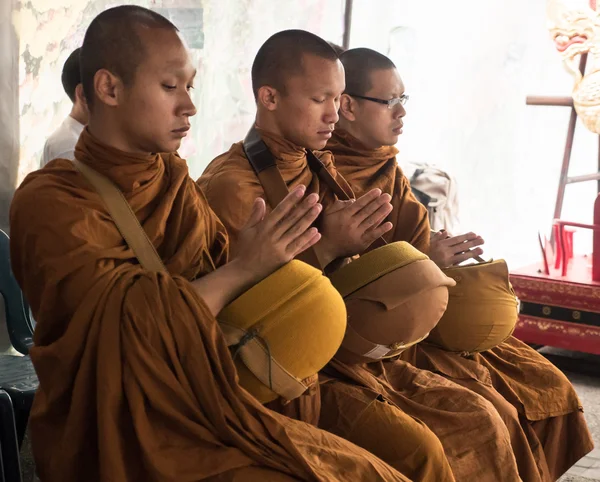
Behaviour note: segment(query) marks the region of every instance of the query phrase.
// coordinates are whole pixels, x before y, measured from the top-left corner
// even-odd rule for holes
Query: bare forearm
[[[215,316],[228,304],[259,281],[259,277],[247,270],[241,268],[235,259],[229,263],[219,268],[213,272],[198,279],[192,282],[197,294],[201,297],[212,313]]]

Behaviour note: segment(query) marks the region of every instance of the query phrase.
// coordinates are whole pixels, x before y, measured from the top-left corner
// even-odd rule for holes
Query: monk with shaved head
[[[332,47],[316,35],[300,30],[278,32],[267,40],[259,50],[252,66],[252,84],[257,107],[256,122],[244,142],[234,144],[228,151],[212,161],[198,182],[212,207],[227,228],[234,252],[244,222],[256,197],[266,198],[271,208],[277,206],[272,183],[265,177],[264,158],[275,164],[280,192],[305,184],[307,192],[318,194],[323,210],[317,221],[322,238],[313,246],[319,267],[328,273],[365,251],[379,235],[394,229],[391,223],[383,221],[391,213],[390,196],[379,189],[367,190],[356,196],[334,164],[334,157],[324,149],[338,120],[340,100],[345,88],[344,69]],[[350,365],[334,360],[319,375],[319,383],[308,393],[290,402],[279,400],[268,405],[271,409],[319,426],[362,446],[416,481],[518,481],[517,469],[506,428],[492,405],[478,395],[440,376],[395,359],[366,364]],[[338,199],[324,176],[315,171],[312,155],[316,156],[329,174],[354,201]],[[258,159],[253,152],[256,145],[263,146]],[[249,152],[255,167],[249,163]]]
[[[82,79],[91,117],[77,144],[74,162],[59,158],[27,177],[16,193],[11,208],[11,265],[37,320],[31,356],[40,382],[29,421],[38,476],[45,482],[234,481],[360,480],[409,481],[406,477],[366,451],[334,435],[266,409],[240,385],[232,356],[216,318],[224,306],[321,238],[313,223],[321,209],[317,194],[305,195],[302,187],[293,190],[277,208],[266,214],[263,200],[252,203],[244,226],[240,229],[235,253],[229,256],[227,232],[188,173],[187,163],[175,154],[196,111],[190,95],[196,71],[176,27],[160,15],[138,6],[120,6],[101,13],[88,27],[81,51]],[[145,239],[142,250],[135,240]],[[331,290],[332,301],[340,297]]]
[[[401,357],[417,366],[439,374],[481,395],[494,404],[510,431],[512,444],[522,481],[555,481],[574,463],[592,449],[592,440],[584,419],[580,403],[573,388],[565,376],[537,352],[511,336],[507,341],[488,351],[466,357],[422,343],[404,352]],[[408,180],[396,162],[397,150],[395,146],[402,131],[408,96],[398,70],[389,58],[371,49],[357,48],[342,53],[340,59],[345,68],[346,87],[340,103],[340,119],[327,147],[334,154],[336,167],[359,194],[377,187],[392,196],[393,211],[388,219],[395,227],[384,235],[388,241],[407,241],[430,256],[443,269],[481,254],[482,239],[472,233],[453,237],[445,233],[436,233],[431,239],[427,211],[412,194]]]

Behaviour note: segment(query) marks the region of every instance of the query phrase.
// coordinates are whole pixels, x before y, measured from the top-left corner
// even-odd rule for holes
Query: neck
[[[374,146],[370,145],[368,141],[364,137],[359,129],[357,129],[355,124],[345,119],[340,115],[340,119],[336,125],[336,129],[344,130],[358,140],[365,148],[374,150],[381,146]]]
[[[113,119],[109,119],[101,113],[99,112],[90,116],[87,127],[90,134],[98,141],[108,146],[127,153],[136,154],[149,155],[152,153],[139,151],[132,148],[131,144],[126,141],[121,133],[117,124]]]
[[[255,122],[255,126],[260,129],[267,132],[280,136],[285,138],[285,137],[279,126],[273,117],[259,110],[256,116]]]
[[[78,122],[83,125],[86,125],[88,120],[87,117],[87,113],[83,111],[83,109],[79,106],[77,104],[73,104],[73,106],[69,115]]]

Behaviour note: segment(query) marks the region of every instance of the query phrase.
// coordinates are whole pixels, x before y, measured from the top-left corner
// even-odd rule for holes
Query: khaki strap
[[[161,272],[168,272],[152,243],[119,188],[107,178],[80,161],[73,160],[75,167],[90,183],[98,193],[103,201],[110,215],[127,244],[132,250],[143,268],[150,271]],[[263,383],[279,395],[290,400],[299,397],[308,387],[282,367],[277,361],[270,357],[267,349],[259,342],[257,338],[246,331],[228,324],[219,323],[224,334],[228,346],[239,344],[242,339],[250,340],[239,348],[239,353],[244,363],[253,374]]]
[[[109,213],[127,244],[133,251],[141,266],[147,270],[157,272],[168,272],[157,252],[119,188],[107,178],[75,158],[74,164],[78,171],[90,182],[102,199]]]
[[[252,127],[243,142],[244,151],[262,186],[270,206],[273,210],[289,193],[288,188],[279,170],[276,165],[276,160],[260,136],[255,127]],[[301,260],[320,270],[324,269],[319,261],[313,246],[296,257]]]
[[[265,341],[261,342],[261,338],[258,334],[249,332],[240,328],[227,323],[219,323],[225,338],[228,346],[240,345],[237,352],[243,362],[262,383],[276,393],[286,399],[291,400],[296,398],[303,394],[309,387],[289,372],[270,355],[268,345]]]
[[[276,164],[276,160],[262,139],[254,126],[249,131],[243,143],[245,154],[259,179],[271,208],[276,207],[285,197],[289,191]],[[306,153],[308,166],[332,191],[340,200],[346,201],[352,199],[351,195],[347,193],[331,174],[322,162],[311,150],[307,148]],[[320,264],[313,248],[310,248],[297,257],[318,268],[324,269]],[[378,247],[388,244],[381,236],[372,244]]]

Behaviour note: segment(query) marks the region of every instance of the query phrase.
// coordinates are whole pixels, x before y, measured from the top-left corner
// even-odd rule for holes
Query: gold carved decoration
[[[583,123],[590,131],[600,134],[600,20],[597,10],[596,0],[548,0],[547,9],[548,29],[566,68],[574,76],[575,82],[572,94],[575,108]],[[582,76],[579,70],[579,58],[584,52],[588,54],[586,73]]]

